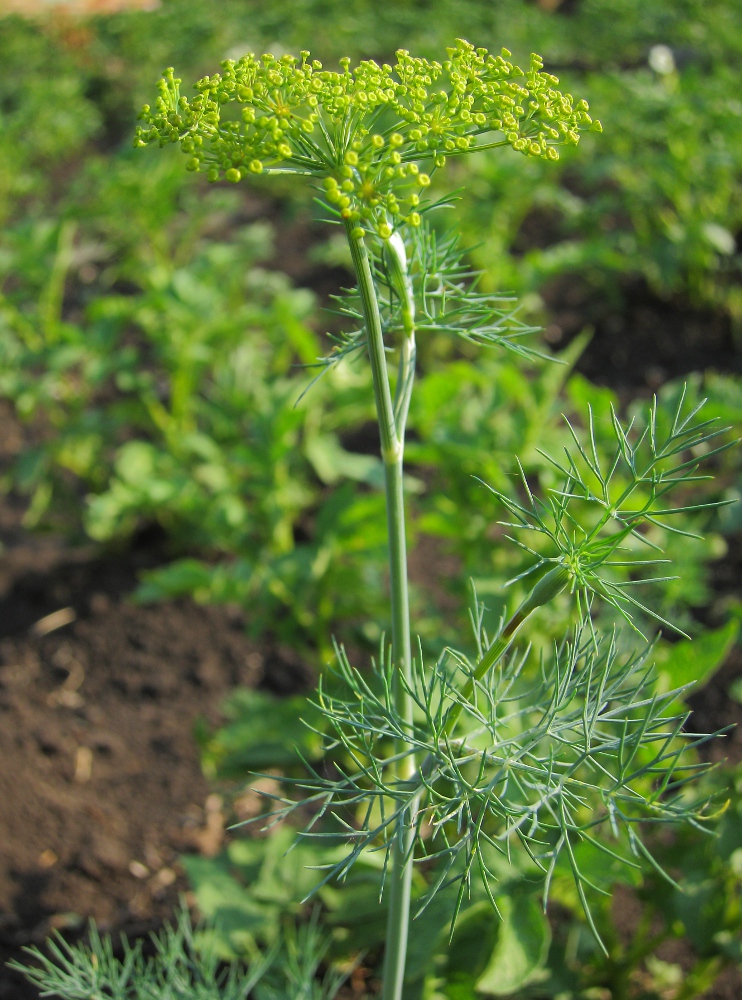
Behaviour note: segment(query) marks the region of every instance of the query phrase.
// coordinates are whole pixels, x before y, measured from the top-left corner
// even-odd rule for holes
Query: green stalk
[[[413,702],[410,696],[412,666],[403,487],[404,432],[414,370],[414,322],[405,323],[405,341],[402,348],[396,400],[392,401],[379,308],[366,246],[352,222],[346,221],[346,231],[356,274],[363,311],[381,441],[381,453],[384,469],[388,531],[392,620],[392,651],[395,674],[394,694],[397,710],[411,730],[413,719]],[[384,971],[383,1000],[401,1000],[408,938],[415,821],[414,811],[410,809],[401,814],[397,823],[391,873]],[[397,766],[397,780],[406,781],[413,777],[416,771],[414,756],[408,755]],[[404,754],[408,746],[402,739],[394,752]],[[397,248],[392,247],[391,258],[398,257]]]
[[[449,736],[453,731],[463,709],[463,701],[469,702],[473,695],[476,682],[481,681],[508,649],[523,624],[533,611],[548,603],[562,591],[570,581],[570,573],[564,565],[558,565],[545,574],[535,585],[532,591],[524,600],[477,663],[473,672],[462,689],[462,701],[453,706],[446,718],[444,730]]]
[[[536,609],[548,603],[564,589],[570,581],[570,572],[562,565],[558,565],[548,572],[540,579],[481,657],[462,689],[462,700],[454,704],[449,710],[444,720],[443,733],[450,738],[463,711],[464,702],[469,703],[473,697],[476,683],[482,680],[497,663],[511,645],[524,622]],[[437,772],[438,767],[434,755],[429,753],[423,760],[418,772],[412,780],[419,784],[422,779],[429,783]]]

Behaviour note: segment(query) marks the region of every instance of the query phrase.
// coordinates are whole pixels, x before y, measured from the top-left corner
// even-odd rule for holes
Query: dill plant
[[[697,480],[698,456],[714,451],[715,426],[681,401],[669,415],[653,405],[643,424],[624,425],[613,414],[614,453],[600,459],[589,419],[586,440],[573,430],[574,448],[551,459],[563,482],[541,499],[523,476],[519,494],[495,494],[491,508],[507,510],[514,542],[531,554],[530,593],[489,635],[482,605],[473,605],[474,652],[447,648],[432,665],[413,645],[409,610],[403,469],[406,424],[415,377],[417,335],[448,334],[527,357],[537,352],[522,339],[529,333],[508,297],[481,292],[454,233],[442,237],[430,221],[433,213],[450,202],[430,199],[431,177],[448,159],[505,147],[526,156],[556,161],[562,144],[578,144],[581,131],[602,131],[585,102],[563,92],[536,54],[522,70],[504,48],[498,56],[459,39],[440,63],[398,51],[394,65],[342,60],[340,71],[327,70],[306,51],[300,57],[246,56],[195,83],[195,97],[185,96],[171,68],[164,73],[155,107],[144,106],[134,145],[179,143],[190,171],[236,183],[255,174],[298,175],[313,183],[330,220],[344,227],[358,284],[340,302],[349,327],[319,364],[321,372],[353,355],[366,356],[371,367],[385,478],[392,632],[370,675],[351,665],[342,647],[316,698],[329,746],[341,749],[340,763],[296,781],[293,795],[279,796],[270,823],[301,808],[314,814],[303,836],[337,836],[348,849],[320,878],[342,878],[366,851],[382,851],[388,907],[383,979],[384,1000],[399,1000],[403,990],[414,864],[424,862],[433,875],[418,911],[444,890],[457,893],[453,919],[476,878],[495,907],[497,874],[487,858],[523,849],[542,875],[544,904],[558,859],[566,857],[595,935],[586,891],[593,885],[581,869],[576,848],[582,841],[635,868],[645,861],[662,870],[642,838],[643,826],[684,821],[702,826],[705,804],[694,801],[685,787],[700,767],[688,749],[676,691],[658,695],[652,678],[652,645],[640,637],[638,649],[625,651],[615,633],[599,635],[592,612],[595,601],[612,606],[632,627],[634,610],[649,611],[633,594],[663,560],[650,530],[658,525],[673,531],[672,516],[690,505],[668,506],[668,494]],[[529,647],[516,645],[529,616],[566,592],[574,595],[575,616],[551,653],[544,651],[533,673]],[[334,834],[317,828],[329,812],[335,816]]]

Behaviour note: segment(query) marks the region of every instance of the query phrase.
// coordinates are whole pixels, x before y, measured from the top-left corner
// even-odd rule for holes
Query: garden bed
[[[185,852],[216,856],[225,840],[227,802],[201,772],[198,733],[219,724],[223,700],[237,685],[260,686],[281,694],[306,688],[310,673],[298,654],[270,639],[252,640],[244,610],[177,600],[142,606],[131,599],[141,571],[161,567],[175,556],[195,555],[208,564],[215,552],[234,554],[221,537],[197,542],[187,525],[202,527],[197,514],[170,538],[160,527],[148,528],[126,542],[131,525],[157,518],[167,527],[169,511],[142,507],[117,532],[90,534],[114,540],[109,548],[81,547],[83,496],[102,487],[100,470],[74,468],[85,435],[71,436],[73,445],[55,482],[69,507],[57,521],[58,508],[37,523],[48,531],[69,530],[79,545],[21,527],[29,497],[11,493],[0,502],[0,538],[5,546],[0,564],[0,745],[5,765],[0,776],[0,1000],[39,995],[2,964],[28,944],[41,944],[53,928],[78,939],[92,916],[102,930],[142,936],[172,914],[179,894],[190,890],[177,859]],[[243,24],[227,4],[223,15],[229,27],[211,38],[202,21],[185,20],[183,42],[167,26],[160,31],[170,47],[152,54],[156,69],[142,61],[144,48],[121,20],[112,35],[62,18],[49,23],[50,50],[75,85],[64,99],[64,113],[80,118],[80,126],[44,167],[44,184],[52,177],[55,194],[47,207],[44,185],[38,187],[44,212],[56,217],[59,192],[65,191],[58,217],[76,219],[37,237],[43,247],[30,262],[16,248],[33,245],[11,216],[12,267],[4,289],[44,332],[80,327],[76,345],[84,358],[89,344],[104,357],[95,339],[105,327],[90,320],[89,305],[122,308],[126,302],[164,310],[151,330],[139,322],[146,312],[131,310],[121,344],[142,352],[137,374],[156,388],[148,402],[168,403],[171,391],[169,347],[161,332],[181,329],[182,318],[199,300],[180,293],[197,288],[219,306],[205,310],[211,320],[222,309],[236,343],[248,323],[235,307],[245,289],[229,301],[228,274],[247,274],[257,310],[248,327],[272,346],[289,324],[306,324],[306,343],[328,327],[337,330],[338,318],[310,310],[302,289],[311,289],[316,304],[333,306],[332,296],[352,282],[345,258],[313,207],[296,194],[270,195],[261,181],[247,189],[223,185],[206,193],[152,173],[152,188],[136,186],[119,146],[131,141],[134,83],[155,76],[161,65],[185,63],[183,52],[203,64],[243,46]],[[682,144],[682,114],[678,113],[672,150],[662,130],[656,133],[657,161],[651,161],[652,143],[637,142],[631,153],[612,146],[600,170],[586,168],[587,185],[541,180],[542,196],[524,216],[504,210],[526,200],[506,174],[482,174],[482,203],[467,238],[475,246],[497,232],[480,259],[488,281],[500,286],[499,273],[514,275],[507,258],[524,264],[518,288],[545,329],[545,340],[555,352],[589,330],[594,334],[574,367],[593,384],[614,390],[620,408],[650,395],[668,381],[704,370],[739,375],[742,359],[732,309],[741,237],[733,202],[720,197],[710,228],[683,187],[646,198],[651,210],[665,198],[678,208],[681,225],[658,229],[651,241],[645,232],[631,254],[612,231],[634,234],[625,208],[632,190],[644,197],[666,160],[666,145],[675,157]],[[737,648],[709,684],[690,699],[695,712],[687,727],[701,733],[737,726],[702,750],[714,761],[742,762],[742,706],[729,695],[730,686],[742,673],[742,652]],[[155,443],[169,460],[172,441],[182,439],[181,428],[162,445],[159,426],[148,422],[126,379],[111,378],[92,399],[107,446],[100,451],[106,460],[131,439]],[[446,551],[440,537],[421,537],[410,559],[410,575],[435,623],[457,615],[460,603],[445,586],[449,579],[465,577],[459,557]],[[698,598],[688,614],[712,630],[728,617],[732,598],[740,596],[740,535],[727,537],[728,553],[711,567],[709,596]],[[53,385],[22,429],[4,401],[0,413],[0,473],[40,438],[47,442],[61,391]],[[624,64],[644,86],[637,120],[655,121],[655,102],[676,92],[645,69],[644,41],[650,30]],[[290,529],[298,542],[315,542],[318,496],[329,497],[337,471],[325,479],[309,465],[302,472],[314,498]],[[611,918],[627,943],[641,922],[641,893],[620,884],[613,894]],[[687,938],[667,939],[655,956],[688,977],[698,957]],[[48,75],[45,34],[15,23],[24,65],[35,50],[40,80]],[[378,455],[377,425],[362,424],[338,438],[348,453]],[[146,264],[153,247],[181,272],[163,297]],[[705,1000],[731,1000],[742,995],[740,972],[727,967]],[[616,109],[625,102],[596,90],[595,106],[613,108],[605,140],[628,133]],[[28,170],[36,170],[33,134],[20,114],[19,132],[8,131],[6,142],[14,152],[28,142]],[[193,230],[194,248],[179,240],[196,195],[210,206]],[[580,19],[583,4],[524,4],[527,15],[557,9],[573,23]],[[272,45],[278,38],[276,25],[259,26],[258,3],[249,5],[251,45],[266,31]],[[84,164],[87,156],[110,156],[111,190]],[[638,184],[619,183],[609,155],[636,163]],[[632,984],[632,997],[658,987],[640,960]],[[137,420],[112,433],[117,418],[109,396],[132,407]],[[556,905],[551,912],[555,938],[574,929]],[[261,477],[253,470],[233,489],[234,497],[253,503],[245,488]],[[54,317],[55,289],[46,278],[58,266],[65,274]],[[287,349],[278,366],[286,377],[293,377],[296,359]],[[32,356],[26,364],[32,396],[41,362]],[[424,465],[408,469],[424,489],[432,470]],[[158,6],[163,17],[174,16],[176,4],[132,3],[134,7]],[[167,468],[194,478],[180,455]],[[728,128],[730,151],[734,132],[722,116],[714,142]],[[85,193],[66,192],[78,170]],[[278,410],[266,408],[263,427],[273,428]],[[684,280],[687,268],[707,276],[706,282]],[[436,344],[420,367],[437,367]],[[585,241],[592,242],[591,255],[574,254]],[[693,177],[713,173],[710,167],[693,167]],[[533,193],[539,185],[533,177],[521,183]],[[568,60],[567,65],[583,76],[586,68]],[[201,334],[184,329],[184,344]],[[300,452],[295,442],[285,449],[293,458]],[[661,273],[646,260],[669,264]],[[266,617],[277,631],[286,621]],[[667,176],[682,177],[672,161]],[[725,177],[719,177],[714,190],[724,191]],[[173,501],[174,523],[183,512]],[[560,245],[569,263],[557,261]],[[32,208],[37,202],[17,187]],[[363,993],[362,976],[351,984]],[[266,493],[277,486],[266,476]],[[457,346],[451,354],[471,358]],[[16,100],[12,91],[1,110]],[[609,210],[615,197],[622,211]],[[34,303],[47,304],[36,316]],[[204,394],[195,386],[193,400]]]

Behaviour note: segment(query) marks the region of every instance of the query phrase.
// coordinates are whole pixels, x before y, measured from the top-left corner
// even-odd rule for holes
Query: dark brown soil
[[[47,545],[40,572],[38,551],[25,553],[32,572],[20,572],[18,552],[14,557],[17,578],[0,605],[0,999],[37,996],[2,964],[24,944],[41,942],[52,928],[75,930],[92,915],[102,928],[141,933],[165,917],[186,885],[176,861],[182,851],[217,852],[222,834],[221,803],[201,774],[194,728],[199,719],[215,725],[224,696],[237,684],[264,684],[276,690],[291,690],[307,682],[300,665],[286,652],[257,647],[246,635],[241,615],[224,608],[203,607],[186,602],[140,607],[125,600],[142,553],[128,560],[92,560],[86,552],[66,554]],[[75,616],[75,620],[43,634],[56,620],[44,617],[58,611],[57,622]]]
[[[576,274],[566,274],[550,282],[542,292],[549,319],[545,332],[547,340],[559,348],[587,327],[594,331],[592,339],[576,366],[591,381],[620,390],[656,390],[666,381],[704,370],[739,373],[742,369],[742,356],[735,341],[730,317],[725,312],[698,307],[680,296],[663,299],[652,292],[641,278],[624,278],[611,292],[595,287]]]
[[[736,646],[731,652],[726,662],[710,683],[688,700],[693,713],[689,721],[688,728],[697,733],[712,733],[724,729],[729,729],[724,735],[708,743],[706,753],[709,759],[715,762],[726,761],[731,764],[738,764],[742,759],[742,704],[730,697],[727,693],[733,682],[742,675],[742,647]]]

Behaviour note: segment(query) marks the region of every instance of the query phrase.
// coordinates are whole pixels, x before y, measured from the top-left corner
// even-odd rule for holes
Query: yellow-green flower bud
[[[394,193],[408,210],[416,205],[404,180],[418,175],[420,187],[428,186],[418,172],[429,156],[439,168],[445,164],[444,152],[460,154],[477,147],[478,135],[491,128],[505,133],[512,147],[529,155],[558,159],[555,144],[576,143],[584,130],[602,131],[600,122],[590,119],[587,102],[558,91],[558,79],[542,71],[542,61],[535,55],[525,72],[510,62],[508,50],[495,57],[460,40],[440,64],[399,51],[396,66],[364,60],[354,70],[346,59],[341,73],[326,72],[305,53],[300,60],[288,55],[279,57],[250,55],[223,63],[221,72],[199,81],[192,101],[180,96],[173,71],[165,71],[156,102],[142,109],[143,126],[135,134],[136,145],[180,143],[190,171],[205,170],[212,179],[263,172],[263,164],[296,156],[295,140],[321,123],[329,135],[340,135],[336,128],[343,120],[352,124],[342,152],[342,169],[332,168],[336,179],[324,182],[328,202],[345,198],[337,181],[352,181],[359,190],[357,208],[353,188],[345,185],[354,202],[341,207],[357,214],[360,204],[379,213],[384,205],[390,223],[399,213]],[[370,134],[379,109],[386,103],[397,130],[390,135]],[[322,177],[327,169],[324,157],[308,145],[302,154],[311,174]],[[221,105],[237,102],[237,109],[221,118]],[[215,166],[205,163],[201,147],[208,149]]]
[[[562,592],[571,581],[571,574],[567,567],[560,564],[549,571],[539,579],[529,595],[523,602],[518,610],[524,617],[537,608],[547,604]]]
[[[417,178],[417,183],[422,187],[426,187],[430,185],[431,181],[429,176],[425,173],[420,173]]]
[[[232,183],[237,183],[241,179],[241,175],[240,171],[236,168],[232,167],[225,172],[225,179]]]

